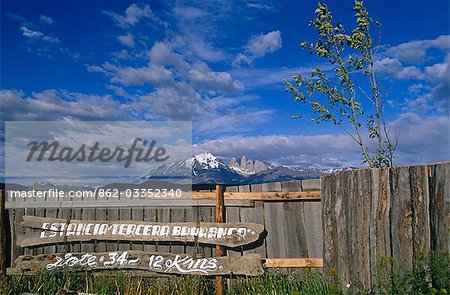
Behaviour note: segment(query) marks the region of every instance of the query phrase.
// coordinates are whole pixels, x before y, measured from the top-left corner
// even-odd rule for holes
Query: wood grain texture
[[[88,220],[75,220],[53,219],[31,216],[24,216],[22,225],[28,228],[35,229],[48,228],[46,230],[35,233],[31,236],[24,236],[18,243],[23,247],[58,243],[84,241],[85,242],[115,240],[126,241],[127,244],[131,241],[160,241],[167,242],[172,241],[185,242],[194,242],[198,238],[198,243],[219,245],[235,247],[251,243],[257,240],[264,229],[263,225],[251,223],[214,223],[204,222],[200,223],[184,222],[177,223],[163,222],[154,223],[141,221],[122,220],[116,221]],[[95,234],[95,225],[100,225],[104,226],[104,232]],[[62,229],[62,226],[70,226],[72,227],[71,233],[66,229]],[[53,230],[49,230],[52,223],[59,227]],[[180,234],[183,229],[190,230],[190,233]],[[86,228],[80,230],[80,235],[75,234],[77,228]],[[163,225],[167,229],[167,233],[163,234],[162,229]],[[200,234],[201,230],[204,234]],[[128,228],[130,231],[128,235]]]
[[[84,271],[97,270],[124,270],[124,269],[148,271],[167,274],[191,274],[206,276],[229,275],[242,275],[255,276],[264,274],[261,259],[258,255],[250,255],[232,258],[226,257],[202,258],[194,258],[190,256],[182,254],[150,253],[142,251],[126,251],[126,260],[121,263],[111,263],[110,253],[93,253],[47,254],[32,256],[31,255],[19,256],[15,262],[15,270],[36,272],[43,269],[56,270]],[[86,257],[83,262],[76,263],[72,266],[64,266],[63,263],[69,259],[81,261],[83,255],[87,255],[93,264],[86,264]],[[112,254],[119,256],[125,252],[118,252]]]
[[[264,267],[269,268],[322,268],[323,266],[323,259],[321,258],[266,258],[268,259],[264,259]]]
[[[434,165],[429,167],[430,174],[431,178],[430,183],[430,189],[431,193],[430,197],[431,237],[431,248],[436,251],[445,251],[450,252],[450,176],[450,162]]]
[[[374,284],[380,274],[391,271],[390,259],[393,259],[394,272],[402,275],[413,269],[420,254],[424,251],[449,251],[450,243],[449,235],[450,221],[450,162],[429,165],[409,166],[345,171],[321,178],[324,251],[324,270],[329,279],[333,269],[342,282],[360,286],[365,289],[376,287]],[[355,288],[350,286],[350,293],[356,292]]]

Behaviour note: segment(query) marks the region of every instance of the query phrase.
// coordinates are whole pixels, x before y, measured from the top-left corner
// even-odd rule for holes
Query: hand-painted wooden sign
[[[92,253],[45,254],[33,256],[24,255],[17,258],[15,262],[15,271],[37,271],[45,269],[52,271],[57,270],[100,270],[115,269],[142,270],[160,273],[171,274],[188,274],[208,276],[213,275],[245,275],[254,276],[263,274],[263,269],[260,256],[256,254],[252,254],[239,257],[227,257],[195,258],[191,256],[182,254],[163,254],[140,251],[130,251],[126,252]]]
[[[30,216],[24,216],[22,225],[30,228],[41,229],[35,235],[22,237],[18,239],[18,244],[22,247],[59,243],[80,241],[103,240],[148,241],[162,241],[195,242],[233,247],[245,245],[257,241],[264,229],[263,225],[252,223],[187,223],[183,222],[177,223],[164,223],[124,221],[73,220],[69,221],[63,219],[49,218]]]

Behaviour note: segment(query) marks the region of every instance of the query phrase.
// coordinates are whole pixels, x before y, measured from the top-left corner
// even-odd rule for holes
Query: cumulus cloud
[[[392,129],[400,131],[399,144],[397,150],[398,157],[395,164],[408,164],[431,163],[450,159],[450,118],[447,114],[430,116],[424,117],[412,112],[407,112],[399,115],[391,124]]]
[[[250,64],[255,59],[263,57],[280,49],[282,46],[281,32],[278,29],[277,31],[273,31],[266,34],[261,34],[256,36],[252,36],[249,40],[246,46],[244,53],[239,53],[233,62],[234,67],[244,63]]]
[[[175,14],[177,18],[180,18],[184,20],[192,20],[208,16],[210,15],[207,11],[196,7],[190,6],[181,5],[177,5],[174,9]]]
[[[24,37],[30,40],[39,40],[44,42],[57,44],[62,42],[56,37],[48,36],[39,31],[35,30],[33,30],[25,26],[21,26],[20,29],[21,30]]]
[[[112,83],[121,84],[125,86],[139,86],[147,84],[153,84],[157,85],[169,83],[173,80],[172,72],[169,70],[159,66],[154,65],[150,65],[146,67],[123,67],[114,65],[108,62],[107,62],[100,66],[92,65],[87,67],[88,72],[97,72],[102,73],[110,77],[110,82]]]
[[[44,15],[40,15],[40,22],[48,25],[52,25],[54,22],[54,21],[51,17]]]
[[[46,30],[49,30],[49,25],[53,24],[53,18],[43,15],[39,17],[40,24],[36,24],[26,19],[25,17],[11,13],[6,13],[6,16],[13,21],[19,24],[19,28],[22,33],[22,35],[27,43],[27,50],[43,57],[53,59],[56,52],[70,57],[75,60],[79,59],[80,56],[78,52],[74,52],[63,45],[63,42],[57,37],[47,33]],[[45,28],[41,25],[47,25]]]
[[[252,108],[239,108],[230,110],[226,113],[218,113],[214,115],[210,114],[206,117],[194,124],[197,132],[208,134],[215,134],[243,132],[251,130],[254,126],[267,121],[271,118],[274,111],[269,109],[260,109],[260,110]]]
[[[130,33],[125,34],[127,35],[122,35],[117,37],[118,41],[124,45],[125,45],[132,48],[135,46],[135,43],[133,35]]]
[[[227,72],[216,72],[211,70],[206,64],[202,63],[195,63],[191,68],[188,73],[190,79],[196,87],[202,88],[213,91],[224,91],[226,92],[243,90],[243,86],[241,83],[234,81],[231,75]]]
[[[154,91],[148,94],[141,96],[137,105],[135,106],[138,111],[143,114],[146,119],[163,119],[161,118],[172,120],[198,120],[208,112],[207,106],[205,102],[195,90],[189,85],[185,83],[178,82],[170,87],[159,87]]]
[[[389,48],[386,53],[389,56],[396,57],[399,61],[407,63],[418,63],[423,62],[426,55],[427,50],[434,48],[442,50],[446,50],[450,49],[450,35],[441,35],[434,39],[424,40],[417,40],[408,42]]]
[[[249,2],[245,5],[249,8],[252,9],[268,11],[273,11],[274,9],[274,7],[266,3]]]
[[[157,20],[153,12],[148,4],[131,4],[125,11],[124,15],[120,15],[112,11],[104,11],[105,14],[111,17],[111,18],[116,24],[118,26],[122,28],[128,28],[133,26],[137,24],[144,19],[150,19]]]
[[[375,63],[375,71],[381,75],[385,75],[392,76],[398,79],[404,80],[409,79],[423,79],[423,74],[420,69],[414,66],[410,66],[404,67],[398,59],[386,57],[380,60]]]
[[[357,147],[353,143],[351,138],[345,135],[339,135],[323,134],[321,135],[277,135],[255,136],[234,136],[206,141],[194,147],[198,150],[205,150],[224,157],[228,157],[246,155],[256,158],[272,161],[281,165],[288,165],[308,167],[336,167],[338,162],[345,166],[354,165],[358,162],[359,156]],[[329,159],[335,159],[330,163],[326,163]],[[347,162],[353,158],[354,162]]]
[[[196,151],[208,151],[225,158],[244,155],[266,160],[282,165],[321,168],[327,168],[351,166],[362,166],[360,151],[352,139],[347,134],[319,134],[317,135],[275,135],[253,136],[229,136],[202,142],[194,147]],[[400,132],[399,143],[396,152],[396,157],[394,161],[396,165],[410,165],[422,163],[430,163],[448,160],[450,156],[450,118],[446,115],[439,115],[424,117],[408,111],[398,116],[394,121],[390,122],[390,126],[393,131]]]
[[[57,120],[67,118],[83,120],[121,120],[133,117],[128,104],[122,104],[114,100],[109,96],[92,95],[79,93],[73,93],[63,90],[56,90],[52,89],[39,92],[33,92],[30,97],[18,90],[0,90],[0,100],[2,107],[0,110],[0,117],[4,120]]]

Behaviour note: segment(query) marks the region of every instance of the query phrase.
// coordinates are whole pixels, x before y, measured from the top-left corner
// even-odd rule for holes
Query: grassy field
[[[65,272],[51,273],[46,271],[33,276],[19,276],[2,278],[0,282],[0,294],[20,294],[27,293],[48,295],[56,294],[62,290],[68,290],[96,294],[130,294],[148,295],[155,294],[214,294],[214,280],[198,276],[176,276],[160,278],[140,278],[121,275],[114,277],[103,275],[94,276],[87,272]],[[359,294],[450,294],[450,257],[447,252],[440,253],[423,253],[417,263],[415,271],[410,272],[402,276],[385,270],[393,268],[391,260],[387,259],[380,261],[378,267],[379,276],[373,290],[364,290],[358,287],[358,283],[352,283],[351,290]],[[266,272],[262,277],[242,278],[228,280],[227,294],[281,294],[321,295],[336,294],[350,294],[350,289],[338,281],[337,276],[328,283],[320,273],[310,272],[305,269],[302,275],[286,275],[275,271]]]

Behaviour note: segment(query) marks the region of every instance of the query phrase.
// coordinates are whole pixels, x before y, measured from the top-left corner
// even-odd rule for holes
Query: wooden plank
[[[289,259],[289,257],[309,257],[307,244],[305,236],[305,225],[303,211],[303,203],[297,202],[287,202],[283,204],[284,209],[285,225],[284,231],[286,236],[286,255]],[[301,181],[297,180],[292,181],[284,182],[281,183],[283,193],[284,192],[290,192],[301,191]]]
[[[305,224],[303,212],[303,204],[298,202],[292,202],[284,204],[284,224],[285,240],[286,256],[287,258],[302,257],[309,257],[307,243],[305,235]]]
[[[416,260],[419,256],[421,252],[428,252],[431,250],[430,245],[430,218],[429,205],[430,201],[429,196],[429,187],[428,170],[427,166],[411,166],[409,170],[411,190],[410,194],[412,202],[412,243],[414,259],[413,264],[414,270],[416,266]]]
[[[0,272],[3,277],[6,276],[7,262],[8,261],[7,256],[7,248],[6,242],[7,238],[6,233],[6,214],[7,212],[5,208],[5,203],[6,197],[3,189],[0,189]]]
[[[332,175],[333,176],[325,176],[321,178],[322,203],[322,209],[323,217],[322,222],[324,249],[323,257],[324,261],[324,273],[328,279],[331,279],[333,270],[340,271],[338,270],[337,255],[337,228],[335,204],[337,193],[337,177]]]
[[[351,271],[350,267],[353,262],[353,247],[352,243],[353,229],[353,209],[349,204],[353,204],[353,200],[351,176],[351,172],[348,171],[337,174],[336,191],[336,197],[334,207],[336,218],[335,220],[337,229],[336,239],[337,263],[337,268],[339,271],[343,282],[351,282]]]
[[[226,208],[226,212],[225,217],[226,215],[226,221],[229,223],[240,222],[240,208],[234,207],[229,207],[231,208]],[[227,255],[230,257],[242,256],[242,251],[243,245],[239,247],[231,248],[227,249]]]
[[[244,193],[253,191],[251,190],[251,186],[249,185],[242,185],[238,187],[238,191],[240,192],[244,192]]]
[[[37,212],[35,212],[34,216],[40,216],[44,217],[57,218],[57,209],[53,208],[47,208],[49,209],[44,209],[44,210],[41,215]],[[34,254],[49,254],[56,253],[58,252],[55,245],[49,245],[51,246],[47,246],[41,247],[42,251],[43,252],[37,253]],[[47,196],[46,195],[44,201],[49,201]]]
[[[267,258],[286,258],[286,238],[284,228],[285,230],[285,223],[283,203],[279,202],[274,203],[264,203],[265,215],[265,227],[267,231],[267,235],[266,239],[267,245]]]
[[[281,182],[272,182],[270,183],[265,183],[261,184],[262,190],[264,192],[281,192],[282,188],[281,187]]]
[[[389,274],[390,268],[390,263],[388,263],[388,258],[391,257],[390,238],[390,224],[389,215],[390,201],[389,178],[389,168],[379,168],[377,169],[372,169],[372,186],[370,222],[370,261],[371,279],[373,283],[382,276],[384,271]],[[379,264],[384,260],[386,265]],[[383,271],[380,274],[379,271]]]
[[[323,266],[323,259],[321,258],[266,258],[264,263],[264,267],[269,268],[322,268]]]
[[[303,234],[306,242],[307,248],[308,257],[323,257],[323,248],[324,244],[322,222],[322,206],[320,203],[316,203],[306,202],[307,203],[302,203],[303,207],[301,212],[303,216],[305,230]]]
[[[144,211],[143,221],[148,222],[153,222],[151,223],[157,222],[157,209],[147,208],[145,208]],[[144,242],[144,251],[149,252],[156,252],[156,247],[154,243],[152,243]]]
[[[200,222],[204,221],[205,222],[214,222],[215,218],[215,208],[205,207],[199,207],[198,210],[198,217],[197,217]],[[215,253],[215,246],[211,246],[206,244],[200,243],[200,247],[199,251],[201,252],[202,257],[213,257]],[[198,241],[200,242],[199,238]]]
[[[186,213],[185,222],[190,222],[194,223],[199,226],[200,225],[199,214],[199,207],[195,207],[187,209],[186,208]],[[185,249],[185,253],[194,257],[197,257],[198,254],[200,254],[200,250],[198,246],[198,240],[199,239],[195,240],[193,245],[189,244],[186,244]]]
[[[281,184],[283,193],[284,192],[302,192],[302,181],[300,180],[291,180],[293,181],[289,181],[283,182]],[[319,189],[316,190],[320,190],[320,187]]]
[[[119,209],[119,219],[120,221],[125,220],[131,220],[131,208],[123,208],[123,207]],[[128,241],[121,239],[116,239],[118,238],[112,240],[117,240],[119,241],[118,246],[119,251],[127,251],[131,249],[131,245],[130,241]],[[119,195],[119,200],[125,203],[126,203],[127,197],[123,195]],[[133,202],[138,200],[134,199],[133,198]]]
[[[304,179],[306,180],[302,180],[302,191],[306,192],[320,190],[321,186],[321,180],[319,179]]]
[[[23,247],[66,242],[86,241],[85,242],[110,240],[131,241],[160,241],[167,242],[171,241],[188,242],[194,242],[197,238],[199,243],[221,245],[231,247],[236,247],[251,243],[257,240],[264,229],[263,225],[251,223],[187,223],[183,222],[177,223],[155,223],[140,221],[136,221],[122,220],[113,222],[109,221],[89,220],[71,220],[69,224],[65,219],[52,219],[40,217],[28,216],[24,216],[22,225],[29,228],[41,229],[41,232],[35,233],[33,236],[21,238],[17,243]]]
[[[239,192],[239,186],[227,186],[226,188],[226,192]],[[196,198],[196,196],[194,193],[193,198]]]
[[[430,219],[431,229],[431,249],[437,252],[442,251],[450,252],[450,231],[448,230],[450,227],[450,162],[433,165],[430,168],[430,213],[431,221]]]
[[[185,220],[185,209],[171,209],[170,212],[170,221],[171,223],[184,222]],[[184,254],[185,248],[185,244],[182,244],[178,242],[171,242],[170,247],[170,253],[180,254]]]
[[[255,206],[252,208],[240,208],[240,216],[241,222],[250,222],[260,224],[265,224],[264,219],[264,205],[262,201],[255,201]],[[265,244],[265,233],[256,241],[248,245],[243,246],[244,254],[251,254],[255,253],[260,255],[262,257],[267,257],[266,249]]]
[[[395,167],[390,170],[391,205],[390,212],[391,219],[392,255],[394,259],[396,271],[398,274],[403,275],[407,272],[412,269],[413,263],[412,221],[412,212],[410,180],[408,167]]]
[[[157,210],[158,218],[157,216],[158,223],[164,224],[165,223],[169,223],[170,221],[170,209],[168,208],[160,208]],[[156,241],[156,248],[158,252],[167,253],[170,251],[170,241],[165,241],[158,239]]]
[[[370,223],[368,220],[370,216],[371,200],[372,193],[371,189],[372,185],[371,174],[371,169],[361,169],[356,172],[356,188],[358,201],[355,203],[357,207],[353,208],[356,210],[356,242],[357,240],[356,247],[359,249],[356,256],[357,260],[356,275],[359,281],[364,289],[370,289],[371,285],[370,256]]]
[[[87,199],[83,199],[81,202],[85,204],[85,205],[81,212],[82,218],[82,220],[91,220],[95,219],[95,208],[97,207],[90,207],[87,205],[96,204],[95,200],[91,200],[93,198],[85,197]],[[82,241],[81,246],[81,251],[90,253],[95,251],[95,245],[94,240],[90,240],[86,241]],[[68,243],[69,239],[67,239]]]
[[[106,220],[109,222],[115,222],[119,220],[119,209],[115,208],[106,208],[105,207],[107,216]],[[107,241],[107,251],[111,252],[118,251],[119,249],[119,241],[115,240],[110,240],[112,241]],[[107,196],[107,201],[113,202],[115,198],[111,197],[113,196]],[[153,250],[155,249],[150,249]]]
[[[107,219],[107,215],[106,210],[105,208],[97,208],[95,211],[95,219],[98,220],[105,220]],[[107,245],[106,241],[95,241],[95,250],[98,252],[106,252],[107,250]],[[135,250],[143,250],[142,248],[140,249],[132,249]]]
[[[45,269],[50,271],[65,270],[71,270],[75,271],[80,270],[100,270],[122,269],[142,270],[168,274],[189,274],[206,276],[229,275],[244,275],[253,276],[262,275],[264,271],[261,262],[261,258],[257,255],[250,255],[233,258],[225,257],[203,258],[196,258],[186,255],[171,254],[151,253],[140,251],[124,251],[126,252],[84,253],[52,254],[46,254],[35,256],[20,256],[15,262],[15,266],[16,270],[27,271],[37,271]]]
[[[132,208],[131,211],[131,219],[134,221],[143,221],[143,208]],[[144,243],[131,243],[130,249],[132,250],[143,251],[144,249]],[[103,218],[97,218],[100,220],[106,220]],[[101,251],[99,250],[97,251],[101,252],[105,252],[106,250]]]

